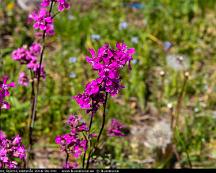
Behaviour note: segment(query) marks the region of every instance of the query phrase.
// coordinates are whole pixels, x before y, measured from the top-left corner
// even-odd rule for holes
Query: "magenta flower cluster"
[[[111,125],[107,130],[107,132],[108,136],[112,137],[116,136],[117,137],[121,137],[125,136],[125,135],[124,131],[125,127],[121,122],[116,119],[112,119],[111,121]]]
[[[89,51],[91,55],[91,58],[87,56],[86,61],[92,66],[93,70],[97,71],[98,73],[98,77],[87,84],[84,93],[80,94],[77,95],[73,97],[74,99],[79,105],[81,109],[86,109],[88,113],[89,112],[95,113],[104,101],[106,96],[106,94],[111,94],[109,95],[114,96],[124,87],[121,83],[120,75],[119,74],[119,70],[125,66],[127,63],[130,69],[130,63],[132,59],[132,55],[136,52],[134,48],[127,48],[126,44],[122,43],[117,43],[116,45],[116,49],[111,49],[110,45],[106,44],[100,48],[99,49],[97,53],[94,49],[90,49]]]
[[[67,121],[67,125],[70,126],[70,133],[67,133],[56,137],[55,142],[59,145],[60,145],[61,150],[68,154],[72,154],[75,158],[79,158],[82,154],[82,153],[86,151],[88,147],[87,145],[87,141],[84,137],[83,139],[80,134],[84,134],[83,133],[88,131],[89,130],[86,124],[80,116],[72,115],[70,115]],[[74,164],[66,162],[64,167],[67,168],[69,168],[72,164],[74,168],[77,164],[73,163]]]
[[[40,69],[40,65],[38,61],[38,56],[40,55],[41,51],[41,45],[38,43],[34,43],[28,48],[25,46],[22,47],[17,49],[12,52],[12,59],[21,63],[19,64],[25,64],[29,70],[31,70],[34,74],[36,78],[39,72],[39,68],[40,70],[40,78],[41,76],[44,80],[46,76],[45,71],[43,66],[42,65]],[[27,76],[24,72],[21,72],[19,76],[19,84],[25,86],[27,86],[29,82],[29,80]]]
[[[0,81],[0,110],[3,109],[10,109],[10,105],[6,100],[5,102],[5,97],[9,96],[10,95],[9,90],[9,88],[14,87],[15,87],[15,83],[13,82],[12,82],[8,84],[7,83],[8,77],[6,76],[4,76],[2,81]]]
[[[26,151],[24,145],[22,145],[22,140],[20,136],[18,135],[11,139],[11,140],[6,138],[6,135],[3,133],[5,132],[0,131],[0,169],[4,168],[13,169],[18,167],[18,164],[16,160],[18,158],[22,160],[24,160],[26,157]]]
[[[56,4],[58,5],[58,11],[60,12],[64,10],[65,9],[69,9],[70,7],[70,5],[65,1],[67,0],[42,0],[40,7],[38,11],[35,11],[29,15],[29,22],[34,22],[33,26],[34,28],[35,29],[41,31],[45,34],[50,36],[54,35],[54,30],[53,17],[51,14],[52,7]],[[50,9],[47,9],[47,7],[50,7]]]
[[[65,9],[69,9],[70,7],[69,3],[66,2],[66,0],[42,0],[41,5],[43,7],[48,7],[51,3],[52,1],[56,3],[57,3],[58,7],[58,11],[60,11],[60,12],[64,10]]]

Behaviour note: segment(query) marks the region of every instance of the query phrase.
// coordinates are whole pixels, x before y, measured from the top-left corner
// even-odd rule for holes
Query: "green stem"
[[[106,109],[108,97],[108,93],[106,92],[105,96],[105,100],[103,106],[103,117],[101,129],[100,128],[99,134],[97,138],[97,140],[95,144],[96,145],[94,145],[92,150],[90,150],[87,160],[86,170],[87,169],[89,168],[89,164],[91,156],[93,155],[100,140],[100,138],[104,128],[106,116]]]

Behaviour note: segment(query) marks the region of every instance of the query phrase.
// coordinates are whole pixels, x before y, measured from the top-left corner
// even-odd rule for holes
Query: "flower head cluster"
[[[9,109],[10,107],[9,103],[5,101],[5,97],[9,96],[10,95],[9,90],[9,88],[14,87],[15,87],[15,83],[13,82],[12,82],[8,84],[7,83],[8,77],[4,76],[2,81],[0,81],[0,110],[3,109]]]
[[[57,3],[58,7],[58,11],[60,11],[60,12],[66,9],[69,9],[70,7],[69,2],[68,4],[66,0],[42,0],[41,5],[43,7],[48,7],[51,3],[52,1],[56,3]]]
[[[130,69],[130,63],[132,59],[132,55],[136,52],[134,48],[127,48],[126,44],[122,43],[117,43],[116,45],[116,49],[112,49],[108,44],[106,44],[100,48],[99,49],[97,53],[94,49],[90,49],[89,51],[91,55],[91,58],[87,56],[86,61],[92,66],[93,70],[97,71],[98,73],[98,77],[87,84],[85,90],[83,94],[79,94],[73,97],[78,104],[79,104],[82,109],[87,109],[87,112],[96,112],[100,105],[104,102],[106,94],[110,94],[111,96],[115,96],[124,86],[120,84],[121,80],[120,79],[119,70],[123,68],[126,64],[128,64]]]
[[[79,166],[77,162],[67,162],[69,163],[65,163],[63,167],[65,169],[77,169]]]
[[[29,69],[34,72],[35,76],[37,76],[39,72],[39,68],[40,70],[40,78],[41,76],[44,80],[46,76],[45,73],[44,68],[42,65],[40,69],[40,65],[37,59],[37,58],[40,54],[41,50],[41,45],[37,43],[33,43],[29,48],[27,48],[24,46],[13,51],[12,54],[12,59],[21,63],[19,64],[26,64],[28,69]],[[28,82],[28,79],[26,75],[22,72],[19,77],[19,84],[24,85],[22,86],[27,86]]]
[[[23,86],[27,87],[29,84],[29,80],[27,75],[23,72],[22,71],[19,75],[18,83]]]
[[[58,6],[58,11],[60,12],[64,10],[65,9],[69,9],[70,7],[70,5],[65,1],[67,0],[42,0],[40,9],[37,11],[35,11],[29,15],[29,21],[32,22],[33,20],[34,24],[33,25],[34,29],[44,32],[45,34],[50,36],[53,35],[54,35],[54,30],[53,17],[51,14],[52,9],[55,4],[59,5]],[[49,7],[49,9],[46,8]]]
[[[108,129],[107,131],[108,135],[109,136],[113,137],[114,136],[120,137],[125,136],[124,132],[125,126],[120,122],[116,119],[112,119],[111,121],[111,125]]]
[[[20,136],[18,135],[11,139],[11,140],[6,138],[6,134],[5,136],[4,132],[0,131],[0,167],[1,169],[4,168],[12,169],[17,168],[18,163],[17,162],[15,159],[16,158],[20,158],[18,159],[24,160],[26,157],[26,151],[24,145],[22,145],[22,140]]]
[[[34,21],[33,28],[34,26],[34,29],[43,31],[48,35],[54,35],[54,29],[53,20],[50,13],[49,12],[46,8],[42,8],[38,11],[35,11],[29,15],[29,21]]]
[[[55,141],[61,148],[61,150],[69,154],[72,154],[75,158],[79,158],[83,152],[87,150],[87,140],[80,137],[80,134],[89,130],[86,124],[80,116],[70,115],[67,121],[67,125],[71,126],[70,127],[70,133],[67,133],[56,137]],[[68,168],[68,166],[71,164],[65,163],[68,165],[64,165]]]

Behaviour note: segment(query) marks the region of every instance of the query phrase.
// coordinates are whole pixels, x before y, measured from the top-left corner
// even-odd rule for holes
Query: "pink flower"
[[[73,97],[74,100],[79,104],[82,109],[89,109],[91,105],[90,103],[90,99],[89,95],[88,95],[85,93],[81,94],[79,94]]]
[[[40,54],[42,47],[39,43],[33,43],[29,48],[29,52],[33,55],[38,56]]]
[[[125,126],[120,122],[116,119],[112,119],[111,124],[112,125],[108,128],[107,133],[108,131],[108,136],[115,136],[120,137],[125,136],[124,132]]]
[[[29,19],[32,21],[34,21],[33,27],[35,28],[33,29],[38,29],[42,31],[46,31],[44,32],[49,35],[54,31],[51,32],[51,29],[52,31],[54,27],[53,24],[53,20],[50,13],[49,12],[46,8],[42,8],[37,12],[33,12],[33,13],[29,15]]]
[[[13,51],[12,54],[12,58],[17,61],[20,61],[26,59],[27,54],[27,50],[24,48],[18,48],[18,49]]]
[[[50,5],[51,1],[52,0],[42,0],[41,5],[43,7],[48,7]]]
[[[64,164],[63,168],[66,169],[77,169],[79,166],[77,162],[72,162]]]
[[[65,9],[69,9],[70,7],[70,5],[65,1],[67,0],[57,0],[58,6],[58,11],[60,11],[60,12],[64,10]]]
[[[79,158],[87,149],[88,148],[87,141],[86,139],[80,136],[80,134],[81,134],[88,131],[89,130],[86,124],[80,116],[72,115],[70,115],[67,121],[67,125],[71,126],[70,127],[70,133],[62,134],[64,135],[57,136],[55,140],[56,144],[60,145],[61,150],[65,152],[73,155],[74,157]]]
[[[89,49],[89,53],[91,54],[91,58],[87,56],[86,61],[92,66],[93,70],[97,71],[98,73],[98,78],[88,83],[83,94],[77,94],[79,95],[73,97],[78,104],[79,104],[81,109],[87,109],[87,113],[91,112],[94,114],[98,109],[102,102],[103,104],[105,97],[104,99],[105,93],[111,94],[109,95],[114,96],[119,93],[120,90],[125,87],[121,84],[121,83],[119,71],[127,64],[128,64],[130,69],[130,61],[132,60],[132,56],[135,52],[135,48],[127,48],[126,44],[122,43],[117,43],[116,46],[117,49],[112,49],[109,44],[106,44],[99,48],[97,52],[93,49]]]
[[[22,141],[20,136],[18,135],[11,140],[9,139],[7,139],[6,134],[5,136],[4,132],[0,131],[0,169],[12,169],[17,168],[18,163],[17,162],[17,158],[24,160],[26,157],[26,152],[25,148],[22,144]]]
[[[25,86],[25,87],[29,85],[29,80],[27,76],[24,72],[21,72],[19,75],[18,83],[23,86]]]
[[[10,109],[10,107],[9,103],[4,100],[5,98],[6,97],[10,95],[9,90],[9,88],[11,88],[15,87],[15,83],[13,82],[12,82],[8,84],[7,83],[8,77],[4,76],[3,79],[3,81],[0,81],[0,109]]]

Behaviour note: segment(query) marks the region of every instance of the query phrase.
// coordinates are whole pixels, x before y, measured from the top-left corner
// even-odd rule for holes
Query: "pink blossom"
[[[45,31],[46,34],[51,35],[49,34],[53,32],[49,31],[54,28],[53,24],[53,20],[50,13],[49,12],[46,8],[40,8],[38,12],[34,12],[29,15],[29,19],[32,21],[34,21],[33,27],[35,28],[33,29],[39,29],[37,30]]]
[[[111,124],[112,125],[108,128],[107,133],[108,131],[108,136],[115,136],[120,137],[125,136],[124,132],[125,126],[120,122],[116,119],[112,119]]]
[[[15,159],[19,158],[20,160],[24,160],[26,157],[26,151],[24,146],[22,143],[21,137],[18,135],[11,140],[6,138],[6,136],[4,132],[0,131],[0,169],[4,168],[11,169],[17,168],[18,163],[17,162]]]
[[[69,9],[70,7],[70,5],[65,1],[67,0],[57,0],[58,6],[58,11],[60,11],[60,12],[64,10],[65,9]]]
[[[3,81],[0,81],[0,109],[10,109],[10,107],[9,103],[5,101],[5,97],[9,96],[10,95],[9,90],[9,88],[11,88],[15,87],[15,83],[13,82],[12,82],[8,84],[7,83],[8,78],[9,77],[5,76],[3,77]]]
[[[23,86],[25,86],[25,87],[29,85],[29,80],[27,76],[24,72],[21,72],[19,75],[18,83]]]

